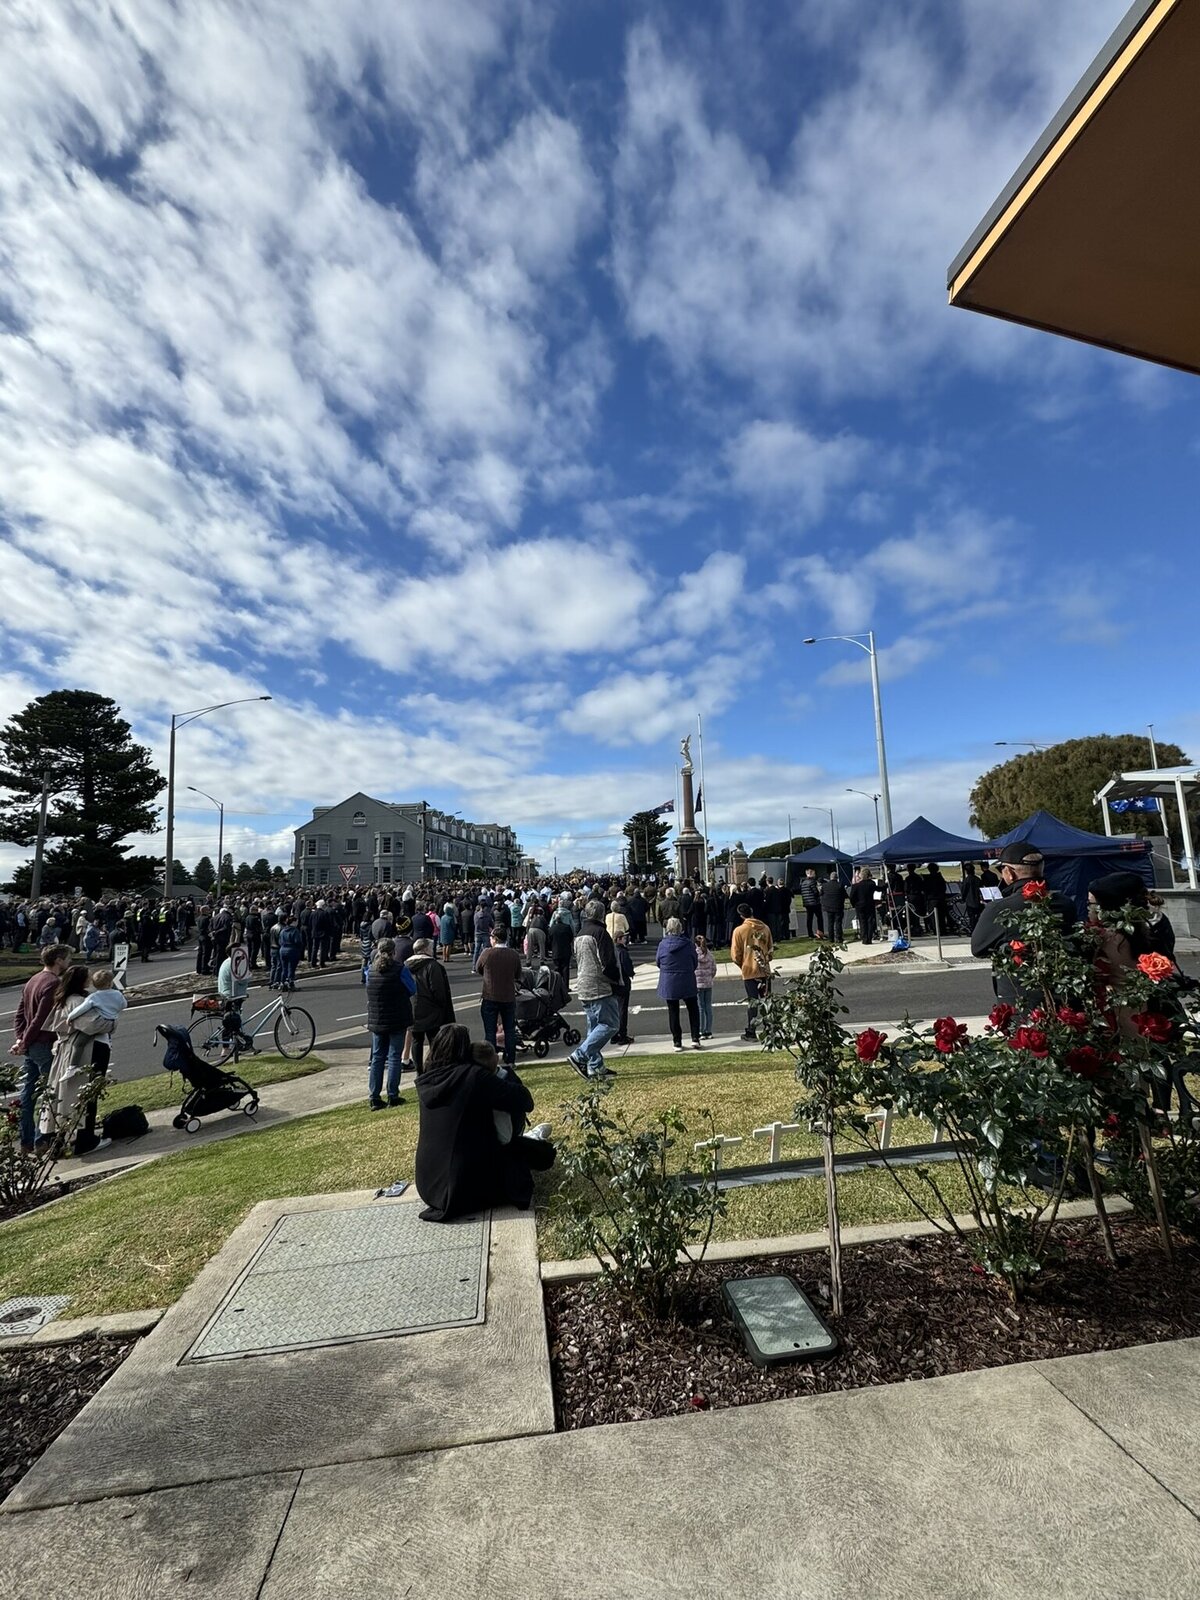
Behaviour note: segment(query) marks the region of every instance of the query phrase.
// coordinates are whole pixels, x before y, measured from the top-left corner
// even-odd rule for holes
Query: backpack
[[[753,958],[756,971],[760,977],[765,978],[770,975],[770,964],[762,934],[756,930],[750,935],[749,944],[750,952]]]
[[[144,1135],[149,1132],[148,1120],[142,1108],[137,1105],[129,1105],[114,1109],[103,1118],[102,1128],[103,1136],[114,1140],[123,1139],[133,1139]]]

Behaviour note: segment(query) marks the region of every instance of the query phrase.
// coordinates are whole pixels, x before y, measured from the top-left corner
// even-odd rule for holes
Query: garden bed
[[[629,1316],[602,1292],[599,1281],[545,1285],[545,1299],[557,1424],[563,1430],[899,1382],[1200,1335],[1200,1249],[1181,1244],[1173,1264],[1164,1259],[1155,1230],[1138,1221],[1123,1222],[1115,1232],[1122,1265],[1115,1272],[1105,1263],[1098,1225],[1087,1220],[1057,1227],[1064,1259],[1050,1264],[1038,1292],[1015,1309],[998,1281],[981,1276],[964,1247],[951,1237],[932,1236],[853,1247],[843,1253],[846,1314],[836,1322],[828,1316],[828,1257],[825,1251],[702,1266],[691,1290],[681,1294],[677,1320],[657,1325]],[[721,1285],[728,1278],[792,1273],[843,1341],[832,1358],[757,1368],[750,1361],[722,1300]]]
[[[0,1458],[0,1501],[4,1500],[20,1479],[78,1413],[131,1351],[137,1340],[94,1338],[67,1344],[0,1351],[0,1436],[5,1442]]]
[[[108,1172],[81,1175],[70,1179],[50,1181],[24,1202],[14,1205],[0,1205],[0,1224],[25,1215],[41,1207],[87,1188],[112,1174]]]

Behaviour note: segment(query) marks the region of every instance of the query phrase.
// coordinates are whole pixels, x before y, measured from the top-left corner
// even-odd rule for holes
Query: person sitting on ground
[[[554,1148],[543,1136],[533,1137],[516,1133],[507,1145],[499,1142],[493,1112],[507,1112],[516,1131],[533,1107],[533,1097],[510,1065],[504,1075],[474,1060],[468,1028],[455,1024],[444,1026],[433,1041],[425,1067],[417,1081],[420,1121],[415,1162],[416,1190],[425,1203],[420,1219],[440,1223],[494,1206],[511,1205],[528,1210],[533,1194],[532,1170],[546,1170],[554,1163]]]

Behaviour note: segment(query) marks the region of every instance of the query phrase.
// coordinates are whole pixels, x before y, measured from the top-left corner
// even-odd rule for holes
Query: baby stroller
[[[154,1033],[166,1043],[162,1066],[169,1072],[178,1072],[189,1087],[183,1099],[179,1113],[173,1118],[173,1126],[191,1133],[199,1131],[202,1117],[240,1107],[246,1116],[255,1117],[259,1104],[257,1091],[238,1075],[206,1062],[193,1051],[187,1028],[158,1025]]]
[[[547,963],[542,963],[533,974],[526,969],[525,978],[532,978],[532,983],[523,985],[517,996],[516,1010],[518,1029],[523,1042],[532,1048],[535,1057],[542,1059],[548,1054],[551,1041],[560,1039],[571,1049],[580,1042],[581,1034],[567,1023],[561,1013],[569,997],[567,985],[561,974]]]

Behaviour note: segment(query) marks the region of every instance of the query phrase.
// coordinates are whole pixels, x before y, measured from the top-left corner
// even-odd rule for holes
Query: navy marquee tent
[[[1152,888],[1154,881],[1151,850],[1145,840],[1132,836],[1093,834],[1072,826],[1044,810],[1039,810],[1007,833],[986,846],[989,855],[996,855],[1010,843],[1028,843],[1044,856],[1046,881],[1073,900],[1081,917],[1086,915],[1088,886],[1096,879],[1117,871],[1134,871]]]
[[[820,843],[806,851],[790,855],[785,863],[785,881],[788,888],[795,893],[807,867],[818,867],[836,866],[839,876],[846,885],[850,882],[854,858],[826,843]]]
[[[938,827],[922,816],[918,816],[914,821],[898,832],[853,857],[854,864],[874,867],[910,863],[981,861],[994,852],[994,847],[981,841],[953,835]]]

